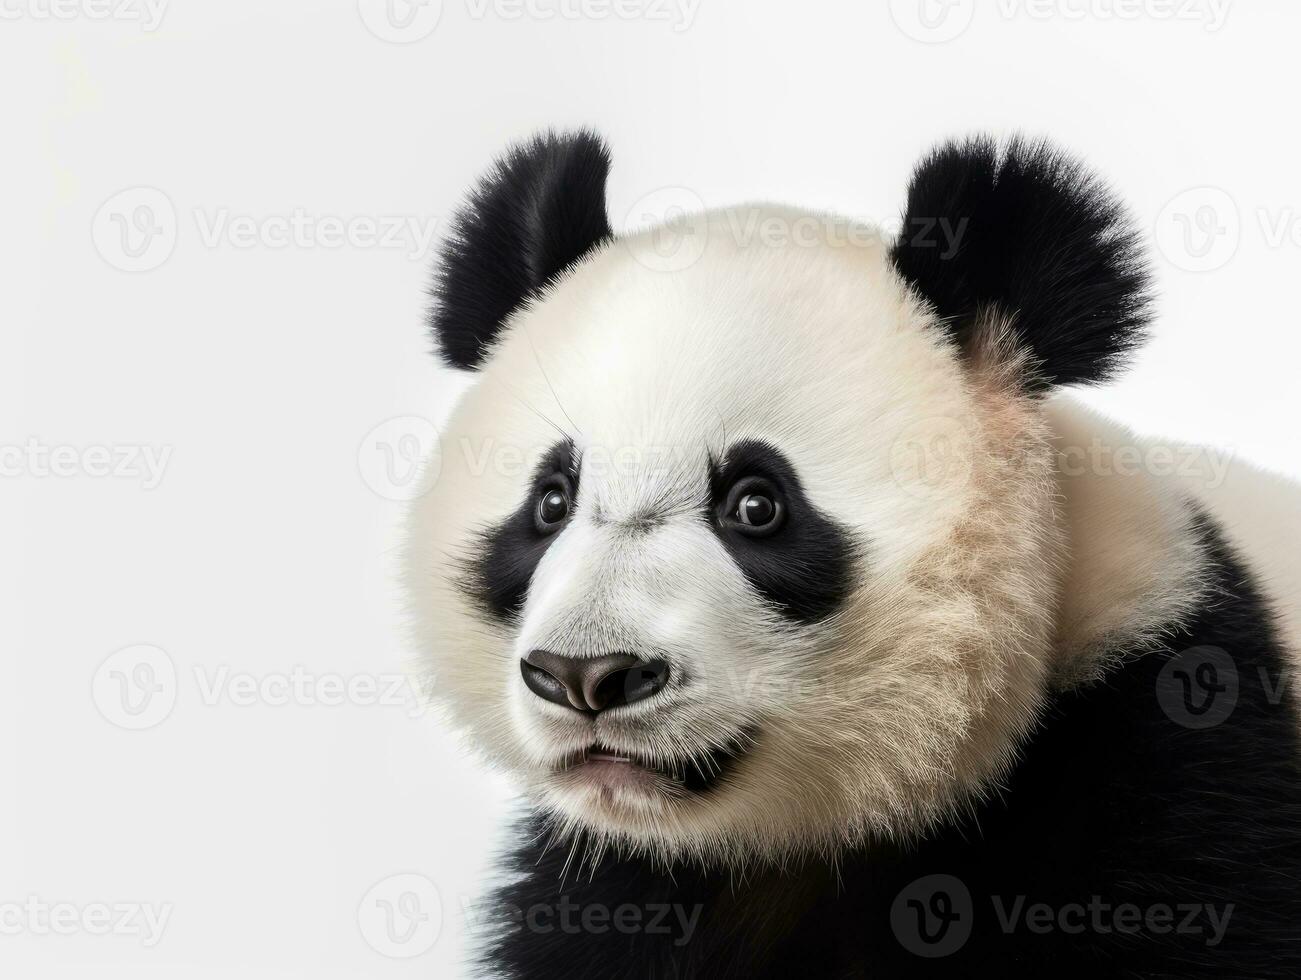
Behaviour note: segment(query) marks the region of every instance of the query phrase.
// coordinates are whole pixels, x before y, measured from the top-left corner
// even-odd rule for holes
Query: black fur
[[[581,131],[562,135],[547,133],[507,152],[486,175],[454,218],[452,231],[438,259],[430,321],[442,358],[453,367],[471,369],[478,367],[509,314],[535,296],[564,271],[611,236],[605,205],[605,184],[610,164],[608,150],[596,134]]]
[[[853,551],[849,534],[810,503],[792,466],[778,449],[762,441],[748,440],[729,447],[723,461],[711,461],[711,523],[730,554],[755,590],[789,618],[802,623],[812,623],[832,613],[846,597],[851,585],[850,569]],[[744,477],[760,477],[775,487],[787,512],[781,528],[769,537],[752,537],[736,532],[723,512],[731,486]]]
[[[644,860],[606,855],[597,866],[563,871],[569,847],[542,848],[546,828],[534,817],[522,830],[523,842],[504,868],[515,878],[489,901],[499,927],[487,943],[481,975],[532,980],[642,980],[646,978],[885,978],[994,976],[1012,978],[1301,978],[1301,794],[1296,717],[1289,692],[1278,687],[1284,666],[1268,610],[1243,567],[1213,530],[1205,543],[1215,563],[1214,598],[1173,636],[1172,651],[1210,645],[1231,656],[1239,690],[1233,711],[1211,728],[1188,727],[1171,712],[1171,653],[1135,657],[1093,685],[1054,699],[997,800],[910,848],[877,845],[842,856],[837,869],[815,862],[784,870],[752,870],[743,880],[687,866],[660,871]],[[921,956],[939,949],[916,940],[917,913],[945,909],[913,883],[929,875],[945,875],[938,889],[971,928],[965,942],[946,956]],[[1025,910],[1041,902],[1057,911],[1078,902],[1084,915],[1040,935],[1028,927]],[[1229,920],[1221,942],[1209,945],[1211,921],[1203,911],[1190,920],[1188,907],[1209,904]],[[1139,930],[1130,934],[1129,912],[1092,917],[1095,896],[1114,910],[1130,902],[1140,910]],[[925,920],[942,943],[949,935],[935,918]],[[1000,910],[1018,923],[1009,935],[1000,924]],[[1202,928],[1202,933],[1163,931],[1167,927]]]
[[[1053,385],[1100,382],[1109,378],[1142,339],[1149,312],[1148,275],[1136,235],[1129,227],[1124,209],[1107,189],[1078,163],[1047,144],[1014,139],[1001,148],[991,139],[982,137],[943,145],[918,164],[910,184],[901,236],[891,252],[894,263],[906,280],[932,304],[955,340],[965,346],[979,310],[990,307],[1015,316],[1015,332],[1039,364],[1026,380],[1027,390],[1038,391]]]
[[[500,620],[510,620],[523,608],[533,573],[556,535],[540,533],[533,518],[539,497],[558,480],[563,482],[571,501],[571,509],[576,504],[579,485],[579,459],[571,442],[564,440],[555,445],[538,464],[532,477],[529,491],[516,510],[501,523],[484,531],[481,537],[482,543],[463,580],[464,589],[487,613]]]

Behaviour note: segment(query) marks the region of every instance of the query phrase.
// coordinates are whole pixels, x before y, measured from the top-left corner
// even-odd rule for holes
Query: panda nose
[[[666,685],[669,675],[669,665],[661,660],[645,660],[624,652],[591,657],[570,657],[543,650],[532,650],[521,662],[521,672],[526,686],[536,695],[548,701],[593,714],[609,707],[641,701],[653,696]]]

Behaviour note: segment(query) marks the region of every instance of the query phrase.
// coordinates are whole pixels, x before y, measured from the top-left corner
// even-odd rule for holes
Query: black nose
[[[630,654],[618,653],[592,657],[569,657],[543,650],[532,650],[521,662],[521,670],[525,683],[533,693],[551,702],[589,713],[596,713],[608,707],[640,701],[653,696],[666,685],[669,675],[669,666],[662,660],[643,660]]]

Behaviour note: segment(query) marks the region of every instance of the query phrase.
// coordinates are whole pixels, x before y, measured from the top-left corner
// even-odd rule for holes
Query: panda
[[[506,152],[471,193],[439,255],[429,320],[441,359],[471,380],[440,432],[441,452],[410,512],[402,567],[414,639],[448,719],[488,762],[516,780],[529,807],[511,827],[473,968],[477,976],[511,978],[1044,977],[1301,977],[1301,780],[1294,667],[1301,581],[1288,539],[1299,525],[1286,483],[1232,478],[1212,493],[1206,475],[1154,464],[1159,450],[1059,390],[1110,380],[1142,342],[1154,300],[1140,240],[1114,193],[1076,159],[1044,141],[973,136],[939,145],[915,167],[897,235],[820,213],[764,203],[677,218],[676,225],[616,236],[605,213],[609,150],[595,133],[550,131]],[[745,237],[736,229],[759,226],[792,233]]]

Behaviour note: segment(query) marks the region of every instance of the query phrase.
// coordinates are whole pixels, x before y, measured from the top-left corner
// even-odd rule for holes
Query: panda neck
[[[1067,689],[1100,676],[1119,659],[1158,647],[1168,632],[1195,611],[1206,590],[1207,561],[1199,511],[1166,459],[1179,457],[1171,448],[1138,438],[1127,429],[1091,411],[1068,396],[1056,396],[1045,407],[1058,462],[1059,505],[1066,536],[1052,682],[1055,689]]]

